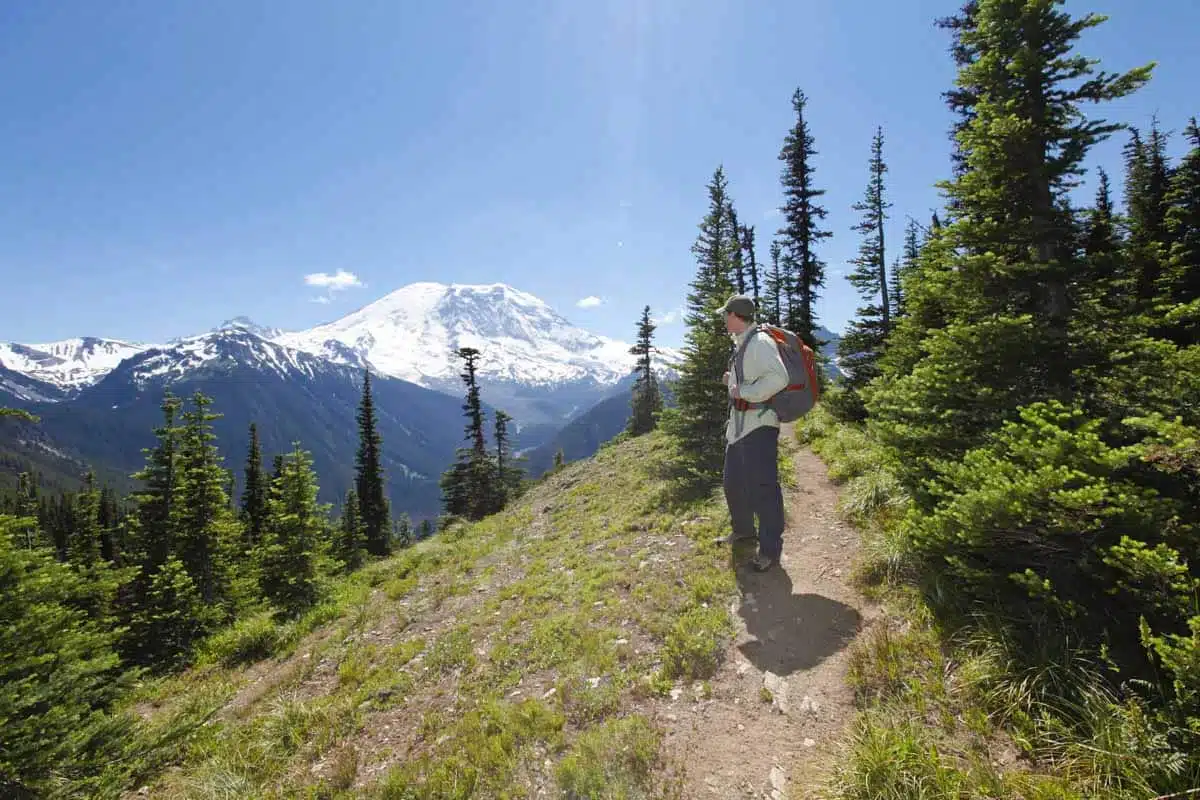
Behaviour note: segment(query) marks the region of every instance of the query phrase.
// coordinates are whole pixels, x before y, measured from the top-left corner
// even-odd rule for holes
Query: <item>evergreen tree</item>
[[[761,308],[761,284],[758,264],[755,251],[755,226],[741,226],[740,231],[741,245],[744,253],[743,260],[748,274],[749,286],[756,308]]]
[[[892,306],[891,316],[894,321],[906,315],[903,284],[908,280],[907,276],[915,273],[920,255],[920,245],[918,235],[918,225],[915,220],[909,217],[905,230],[905,236],[902,255],[897,261],[891,276],[891,285],[889,296]]]
[[[746,272],[743,254],[744,245],[741,238],[742,232],[735,209],[730,200],[727,211],[727,216],[731,233],[733,238],[729,244],[729,258],[731,277],[731,281],[735,290],[740,294],[745,294],[747,290]]]
[[[627,431],[634,436],[639,436],[652,431],[657,425],[656,415],[662,409],[662,399],[652,367],[653,335],[656,328],[650,316],[650,306],[646,305],[639,323],[636,342],[630,349],[630,353],[638,357],[634,373],[638,375],[633,388],[631,402],[631,414],[627,424]]]
[[[154,431],[159,443],[153,449],[145,450],[146,466],[132,476],[143,484],[142,490],[134,494],[138,519],[137,532],[138,548],[146,575],[152,575],[175,549],[175,508],[179,487],[179,454],[183,429],[175,422],[182,401],[167,391],[162,402],[163,424]]]
[[[194,646],[204,634],[212,615],[206,610],[195,584],[182,563],[175,555],[169,554],[166,559],[152,574],[145,576],[145,588],[140,590],[136,612],[130,619],[122,649],[132,661],[149,667],[158,672],[167,671],[185,666],[190,659]]]
[[[497,410],[495,415],[494,432],[496,458],[496,478],[498,482],[501,508],[520,494],[523,471],[516,465],[512,454],[508,426],[513,418],[502,410]]]
[[[1192,147],[1174,171],[1168,198],[1169,206],[1166,222],[1171,242],[1167,271],[1163,283],[1163,293],[1169,328],[1165,335],[1181,346],[1200,345],[1200,129],[1194,116],[1184,132]]]
[[[84,489],[78,496],[79,500],[75,507],[67,541],[67,561],[79,569],[94,564],[100,560],[99,491],[96,486],[94,473],[90,469],[85,476]]]
[[[382,463],[382,440],[377,430],[377,422],[371,390],[369,371],[364,370],[363,390],[357,417],[360,441],[356,459],[356,474],[355,487],[360,506],[359,513],[363,526],[368,550],[372,555],[381,556],[390,553],[390,532],[389,511],[386,496]]]
[[[565,466],[565,455],[563,450],[561,447],[555,452],[553,463],[553,471],[557,472]]]
[[[402,513],[397,517],[395,525],[396,525],[395,538],[401,547],[407,547],[413,544],[415,536],[410,517],[406,513]]]
[[[887,170],[882,154],[883,140],[882,129],[877,129],[873,142],[869,168],[870,176],[864,200],[854,205],[853,209],[862,213],[862,221],[853,228],[863,236],[858,257],[851,262],[857,267],[848,279],[867,304],[858,308],[858,317],[851,322],[849,331],[839,344],[839,354],[847,371],[845,403],[839,410],[845,418],[860,420],[865,416],[865,408],[857,393],[879,375],[878,361],[882,356],[891,325],[885,255],[884,229],[887,208],[891,206],[884,198],[884,176]]]
[[[263,594],[286,616],[294,616],[311,606],[317,599],[317,564],[321,556],[320,545],[324,529],[324,509],[317,504],[318,489],[309,454],[296,443],[292,452],[285,458],[283,473],[268,502],[268,522],[260,554],[260,584]]]
[[[708,187],[710,209],[699,225],[699,233],[692,247],[698,266],[687,300],[685,357],[676,386],[677,409],[663,416],[663,426],[679,445],[679,468],[699,489],[720,477],[725,445],[721,434],[728,412],[728,391],[723,379],[731,352],[731,344],[720,309],[734,289],[729,279],[730,242],[737,239],[728,217],[729,200],[723,167],[717,167]]]
[[[785,138],[779,157],[784,164],[781,175],[785,200],[781,209],[786,224],[778,232],[783,240],[784,291],[787,301],[786,327],[798,334],[811,347],[818,347],[813,331],[816,326],[815,305],[825,281],[825,266],[815,252],[821,240],[830,237],[831,232],[820,229],[820,221],[827,216],[827,210],[817,202],[825,192],[815,186],[813,161],[817,151],[805,114],[807,98],[798,88],[793,94],[792,103],[796,118],[794,125]]]
[[[770,249],[771,261],[771,269],[765,279],[766,307],[763,309],[767,323],[781,327],[784,323],[785,313],[786,277],[783,273],[781,264],[782,246],[780,241],[777,239],[772,241]]]
[[[269,487],[274,485],[283,476],[284,462],[284,456],[281,454],[277,454],[273,456],[271,481]],[[270,492],[268,488],[268,496]]]
[[[1125,188],[1127,211],[1127,248],[1133,288],[1144,309],[1151,309],[1158,295],[1160,280],[1166,268],[1170,243],[1167,227],[1168,195],[1171,179],[1165,153],[1166,141],[1155,118],[1152,123],[1149,141],[1144,143],[1137,128],[1131,130],[1131,137],[1124,149],[1126,172]]]
[[[48,546],[50,542],[43,536],[39,522],[40,516],[40,505],[37,486],[29,472],[22,472],[18,476],[17,496],[15,506],[15,518],[9,529],[17,531],[17,543],[26,549]]]
[[[94,473],[90,471],[85,475],[85,485],[72,509],[72,516],[67,537],[67,562],[81,578],[81,590],[77,596],[76,607],[83,609],[88,617],[109,628],[114,625],[116,595],[120,584],[133,578],[134,570],[117,571],[102,555],[101,492],[96,486]]]
[[[440,482],[443,494],[443,508],[449,517],[461,517],[474,520],[493,512],[497,506],[497,484],[486,445],[484,430],[484,416],[476,372],[480,351],[469,346],[458,349],[457,355],[464,361],[464,369],[461,375],[466,388],[466,397],[462,407],[466,418],[465,437],[470,446],[459,448],[456,462],[443,475]]]
[[[359,512],[359,504],[356,492],[351,488],[346,494],[335,543],[335,555],[348,573],[362,565],[366,542]]]
[[[99,499],[98,520],[100,536],[100,556],[106,561],[118,566],[122,563],[120,538],[121,516],[115,492],[109,487],[105,486],[100,490]]]
[[[249,427],[250,437],[249,450],[244,471],[244,486],[241,503],[241,513],[247,545],[253,547],[260,541],[266,520],[267,488],[267,479],[262,470],[262,456],[256,423],[251,423]]]
[[[214,605],[229,598],[229,549],[239,535],[229,510],[229,500],[225,490],[228,480],[226,471],[221,466],[210,423],[221,416],[207,411],[213,401],[199,391],[192,396],[193,408],[183,413],[184,425],[179,451],[179,472],[178,501],[173,508],[173,527],[176,537],[176,552],[195,584],[204,606],[214,610],[214,620],[218,618]]]
[[[469,480],[468,455],[469,451],[464,448],[458,448],[458,459],[440,476],[439,485],[441,490],[443,511],[448,518],[465,518],[469,516],[472,498],[469,493]]]

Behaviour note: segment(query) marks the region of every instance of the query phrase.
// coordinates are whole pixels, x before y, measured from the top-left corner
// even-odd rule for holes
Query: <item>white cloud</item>
[[[671,325],[681,321],[683,314],[683,308],[678,308],[666,312],[660,316],[657,316],[652,319],[655,325]]]
[[[335,274],[331,274],[322,272],[305,275],[304,280],[307,285],[325,288],[330,292],[335,292],[354,287],[364,287],[357,275],[340,268]]]
[[[602,299],[596,296],[588,296],[577,301],[576,305],[580,308],[595,308],[603,303]]]
[[[332,274],[324,272],[311,273],[304,276],[305,285],[326,289],[326,293],[313,298],[312,302],[323,304],[331,303],[333,294],[351,288],[366,286],[354,273],[339,268],[336,273]]]

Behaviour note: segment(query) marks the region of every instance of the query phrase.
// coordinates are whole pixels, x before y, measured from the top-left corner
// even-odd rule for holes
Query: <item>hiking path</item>
[[[684,798],[793,800],[818,797],[817,790],[837,758],[839,740],[856,713],[853,691],[846,680],[851,645],[881,613],[851,586],[850,577],[859,544],[858,532],[837,514],[838,490],[829,478],[825,464],[812,451],[796,444],[791,424],[781,431],[780,448],[787,448],[795,469],[794,486],[784,488],[787,517],[782,563],[763,574],[755,573],[747,563],[754,547],[739,546],[729,567],[736,570],[739,595],[731,607],[737,633],[718,673],[709,681],[711,691],[677,690],[656,712],[667,732],[666,743],[671,756],[686,769]]]

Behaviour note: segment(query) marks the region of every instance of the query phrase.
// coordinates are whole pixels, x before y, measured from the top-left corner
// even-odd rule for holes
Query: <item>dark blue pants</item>
[[[778,471],[778,449],[779,427],[765,426],[751,432],[741,439],[726,447],[723,478],[724,492],[732,523],[733,537],[755,537],[755,516],[758,520],[757,534],[760,554],[778,560],[782,551],[782,536],[785,524],[784,506]]]

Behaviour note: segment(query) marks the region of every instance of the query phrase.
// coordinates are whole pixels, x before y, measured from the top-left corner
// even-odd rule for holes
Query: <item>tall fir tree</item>
[[[782,245],[779,239],[774,239],[771,244],[770,250],[771,262],[771,268],[765,278],[765,306],[763,310],[766,321],[773,325],[780,326],[784,324],[786,313],[786,277],[783,272],[782,260]]]
[[[254,547],[261,539],[266,520],[267,488],[268,477],[263,473],[261,448],[256,423],[251,423],[249,427],[250,441],[246,464],[244,470],[244,485],[241,503],[241,513],[247,546]]]
[[[718,166],[708,186],[709,210],[701,222],[691,251],[697,260],[697,271],[687,298],[687,329],[683,363],[675,389],[677,408],[663,418],[663,426],[679,444],[681,471],[698,489],[713,483],[720,477],[724,452],[723,427],[728,415],[728,391],[723,379],[730,358],[732,344],[719,311],[734,289],[730,279],[730,242],[737,238],[728,218],[729,198],[727,181],[723,167]]]
[[[781,209],[786,224],[778,232],[782,238],[787,312],[786,325],[812,347],[819,346],[814,333],[816,325],[815,305],[825,281],[825,264],[817,254],[817,246],[832,233],[821,229],[820,223],[827,215],[827,210],[817,202],[826,191],[816,188],[814,176],[815,141],[806,118],[807,96],[798,88],[791,98],[796,121],[786,136],[778,157],[784,164],[781,175],[785,203]]]
[[[67,544],[67,560],[78,568],[84,568],[101,560],[101,535],[99,515],[100,511],[100,492],[95,483],[95,474],[90,469],[85,476],[83,489],[79,494],[79,500],[74,509],[74,517]]]
[[[742,228],[738,220],[736,210],[730,200],[727,212],[730,228],[733,238],[730,243],[729,257],[731,281],[735,290],[740,294],[745,294],[748,288],[747,277],[744,259],[744,245],[741,238]]]
[[[501,410],[496,410],[494,422],[494,434],[497,489],[501,508],[520,495],[523,472],[516,462],[512,452],[509,427],[513,417]]]
[[[894,321],[906,315],[906,309],[904,296],[904,284],[908,276],[915,272],[920,254],[919,225],[910,216],[906,225],[902,253],[892,271],[889,298],[892,306],[891,315]]]
[[[746,268],[749,283],[748,287],[756,308],[761,308],[761,294],[762,288],[759,267],[756,256],[755,241],[755,226],[744,226],[740,226],[740,239],[743,252],[743,262]]]
[[[359,513],[359,504],[356,492],[351,488],[346,494],[335,540],[334,556],[340,561],[347,572],[352,571],[361,566],[366,545],[365,537]]]
[[[1083,229],[1083,245],[1084,265],[1075,276],[1076,285],[1075,292],[1083,302],[1096,304],[1102,315],[1133,312],[1134,308],[1130,301],[1135,299],[1136,289],[1125,268],[1115,211],[1112,203],[1110,183],[1107,173],[1101,167],[1098,171],[1099,182],[1093,207],[1087,211]],[[1100,324],[1097,318],[1094,324]]]
[[[26,549],[51,546],[51,540],[44,536],[39,523],[40,517],[40,501],[37,483],[29,472],[23,472],[18,475],[17,496],[14,510],[16,518],[10,529],[19,532],[17,541]]]
[[[99,500],[98,519],[100,531],[100,550],[101,558],[117,566],[121,566],[123,562],[122,555],[121,529],[122,517],[115,492],[111,487],[105,486],[100,491]]]
[[[208,411],[212,400],[197,391],[192,398],[192,408],[183,413],[184,423],[179,453],[179,500],[173,508],[174,526],[177,544],[175,551],[190,575],[206,608],[213,609],[215,621],[220,619],[214,606],[227,599],[229,587],[230,552],[238,536],[225,490],[229,478],[220,464],[211,423],[221,415]]]
[[[285,458],[283,472],[268,501],[268,522],[260,551],[260,585],[264,594],[283,616],[294,616],[311,606],[318,598],[318,563],[320,559],[325,509],[317,503],[318,487],[309,454],[296,443],[291,453]]]
[[[655,351],[653,337],[656,327],[650,315],[650,306],[646,305],[639,321],[635,345],[631,347],[629,352],[637,357],[635,369],[636,378],[631,395],[631,413],[626,428],[632,436],[639,436],[654,430],[657,424],[656,415],[662,410],[662,397],[653,370],[652,355]]]
[[[133,495],[137,505],[137,546],[146,575],[152,575],[175,549],[174,511],[179,487],[179,454],[183,429],[177,424],[181,400],[168,391],[162,401],[163,424],[154,430],[159,443],[153,448],[145,451],[146,463],[144,468],[132,476],[142,483],[142,489]]]
[[[857,393],[880,374],[878,363],[883,353],[891,326],[891,312],[888,291],[884,229],[890,203],[886,201],[884,179],[887,169],[883,156],[883,132],[879,128],[872,141],[868,183],[864,199],[852,207],[862,214],[861,222],[853,228],[862,236],[858,256],[850,262],[856,266],[849,279],[866,304],[859,307],[847,333],[839,343],[839,354],[848,374],[844,383],[847,389],[846,402],[841,410],[849,419],[862,420],[866,411]]]
[[[364,370],[363,387],[357,418],[359,433],[359,447],[357,452],[355,488],[359,502],[359,514],[362,522],[368,550],[374,556],[384,556],[390,552],[391,529],[382,462],[382,439],[378,431],[369,370]]]
[[[133,476],[144,484],[135,495],[136,511],[131,520],[134,554],[142,566],[132,590],[125,597],[121,614],[127,630],[120,641],[126,660],[157,670],[166,670],[186,664],[193,647],[212,620],[212,611],[204,605],[195,581],[176,552],[180,545],[179,526],[181,519],[178,507],[182,502],[183,432],[178,416],[183,401],[166,391],[162,402],[163,424],[155,430],[158,441],[157,447],[146,450],[146,466]]]
[[[1170,245],[1167,221],[1171,176],[1166,157],[1166,137],[1159,128],[1157,120],[1153,118],[1149,140],[1144,142],[1137,128],[1131,129],[1130,138],[1123,149],[1126,170],[1125,183],[1127,238],[1126,249],[1133,289],[1144,312],[1152,309],[1160,291],[1160,280],[1165,271]]]
[[[1185,136],[1190,145],[1190,149],[1173,173],[1168,199],[1166,223],[1171,242],[1166,272],[1161,283],[1164,308],[1167,315],[1166,336],[1180,346],[1187,347],[1200,344],[1200,127],[1193,116],[1185,130]]]
[[[94,473],[89,470],[85,477],[85,483],[73,508],[72,520],[67,542],[67,561],[81,578],[81,589],[74,605],[84,610],[88,617],[110,628],[116,624],[118,612],[116,605],[118,591],[121,585],[133,579],[137,569],[119,570],[103,557],[103,539],[101,490],[97,487]]]
[[[459,448],[456,461],[442,476],[443,509],[448,516],[476,520],[495,510],[497,503],[497,486],[490,457],[487,451],[484,429],[484,416],[477,374],[477,363],[481,353],[477,348],[463,347],[456,352],[465,364],[461,375],[466,391],[463,409],[467,421],[464,427],[464,437],[469,446]]]

